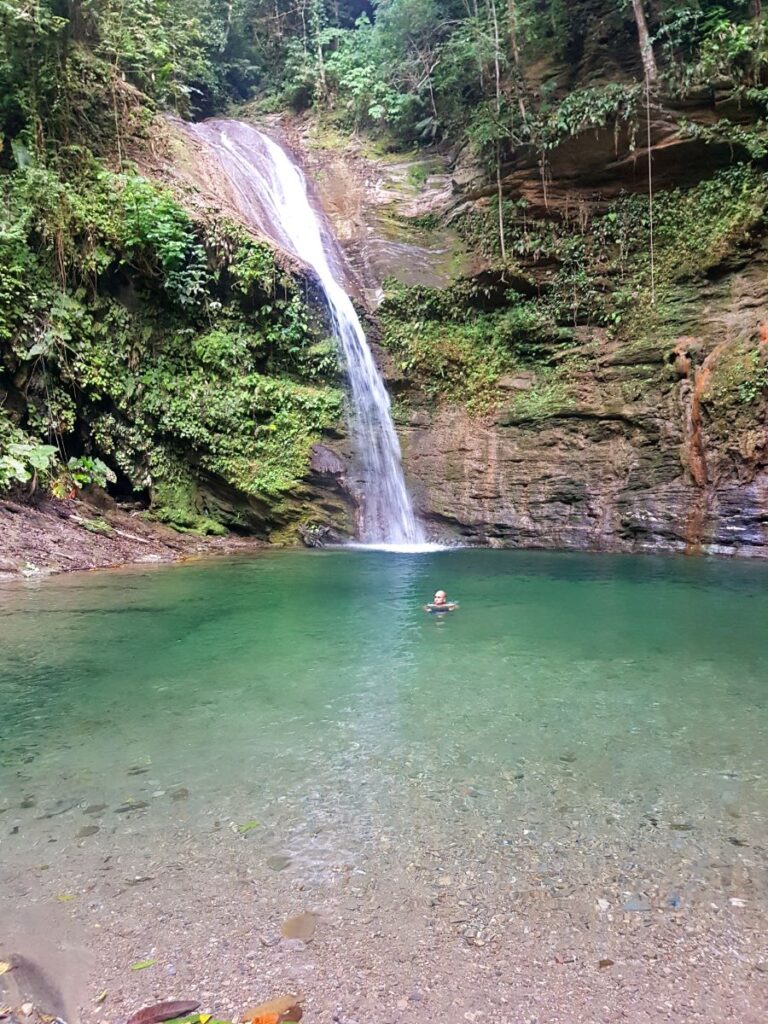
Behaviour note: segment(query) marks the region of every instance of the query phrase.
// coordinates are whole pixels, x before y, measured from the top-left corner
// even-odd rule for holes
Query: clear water
[[[215,119],[187,128],[195,137],[204,141],[215,155],[232,186],[234,199],[243,217],[284,250],[314,270],[325,295],[334,332],[344,360],[349,380],[351,403],[349,422],[358,465],[360,501],[362,509],[360,535],[363,542],[413,546],[425,540],[415,517],[403,474],[400,447],[392,419],[389,396],[368,344],[360,319],[333,266],[336,243],[320,214],[313,209],[302,172],[278,144],[249,125],[233,120]]]
[[[375,863],[376,842],[385,833],[415,849],[431,846],[462,829],[490,828],[501,842],[522,823],[549,839],[566,831],[607,852],[630,833],[643,844],[658,887],[719,886],[717,878],[681,865],[693,845],[736,861],[746,847],[764,842],[768,805],[768,587],[767,566],[471,550],[411,557],[362,552],[279,553],[251,560],[74,577],[0,590],[0,807],[16,808],[32,792],[39,808],[66,799],[115,805],[183,785],[192,792],[191,814],[268,819],[279,811],[282,845],[319,877],[346,850]],[[459,612],[444,618],[427,615],[420,606],[440,586],[462,604]],[[552,871],[568,871],[568,852],[546,857]],[[624,881],[629,891],[647,885],[646,867]],[[151,766],[148,774],[126,774],[141,765]]]

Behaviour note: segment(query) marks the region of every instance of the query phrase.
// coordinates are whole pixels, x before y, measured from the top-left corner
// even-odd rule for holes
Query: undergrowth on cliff
[[[728,417],[741,410],[748,410],[768,395],[768,352],[764,346],[754,347],[752,343],[744,342],[727,347],[713,362],[708,378],[704,397],[714,417]]]
[[[542,316],[557,324],[601,326],[628,330],[631,317],[650,302],[651,223],[646,196],[627,193],[596,215],[577,211],[569,218],[541,220],[527,216],[527,203],[504,201],[506,252],[513,256],[521,273],[541,265],[551,268],[539,306]],[[768,174],[748,164],[737,164],[688,189],[670,189],[657,195],[654,213],[654,250],[656,282],[662,305],[665,289],[673,283],[702,276],[732,253],[750,244],[752,232],[762,224],[768,199]],[[464,216],[461,227],[465,240],[501,268],[497,207],[492,202],[485,213],[474,211]]]
[[[50,445],[62,467],[72,455],[102,458],[133,491],[154,493],[157,514],[165,517],[163,495],[203,471],[242,494],[275,498],[295,487],[305,473],[312,444],[341,414],[335,357],[296,283],[278,267],[273,251],[231,223],[194,223],[171,194],[138,176],[113,173],[97,162],[87,161],[74,184],[65,185],[53,170],[31,165],[1,179],[0,258],[7,270],[0,277],[0,392],[18,435]]]
[[[465,403],[471,412],[482,412],[493,406],[501,395],[500,378],[516,370],[539,364],[546,355],[569,339],[569,332],[558,329],[540,304],[508,288],[501,299],[501,308],[482,310],[483,291],[477,284],[466,280],[446,291],[421,287],[408,288],[391,282],[386,299],[379,312],[383,333],[383,343],[398,361],[400,369],[409,380],[433,400],[442,398]]]
[[[511,289],[494,297],[490,308],[478,285],[465,282],[443,293],[422,288],[391,288],[381,312],[385,343],[400,362],[400,368],[426,396],[462,401],[473,411],[482,411],[510,398],[498,383],[503,376],[522,369],[535,370],[535,385],[514,395],[513,404],[538,416],[567,399],[566,380],[560,370],[558,352],[576,328],[604,328],[611,338],[628,346],[663,345],[680,333],[680,300],[713,269],[748,249],[763,231],[768,194],[768,174],[748,164],[737,164],[688,189],[670,189],[658,195],[655,210],[655,303],[651,296],[650,223],[646,197],[626,193],[594,216],[539,220],[528,217],[525,203],[505,203],[507,252],[514,255],[520,278],[545,267],[544,283],[536,297],[527,299]],[[486,213],[465,214],[462,227],[466,238],[501,269],[496,213],[491,206]]]

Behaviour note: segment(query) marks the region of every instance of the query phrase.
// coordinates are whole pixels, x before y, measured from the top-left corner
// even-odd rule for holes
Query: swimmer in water
[[[446,592],[442,590],[438,590],[435,594],[432,603],[425,606],[425,610],[435,613],[453,612],[458,608],[458,603],[448,601]]]

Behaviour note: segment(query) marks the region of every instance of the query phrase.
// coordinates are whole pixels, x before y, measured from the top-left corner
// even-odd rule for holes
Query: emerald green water
[[[17,865],[41,860],[23,841],[69,840],[56,856],[78,858],[78,847],[70,843],[86,804],[105,804],[110,820],[142,821],[147,843],[172,825],[181,800],[190,825],[259,821],[268,853],[283,852],[320,882],[341,861],[375,873],[384,870],[381,843],[393,842],[404,859],[449,848],[454,858],[477,856],[478,846],[507,854],[505,885],[522,876],[546,886],[566,883],[621,892],[675,893],[694,900],[724,893],[766,901],[765,822],[768,820],[768,566],[704,561],[460,550],[417,557],[367,552],[277,553],[246,560],[149,571],[113,572],[10,586],[0,590],[0,837],[7,856]],[[462,609],[447,618],[426,615],[420,607],[439,586],[459,601]],[[129,799],[148,804],[124,820],[113,811]],[[169,793],[184,786],[189,796],[169,801]]]

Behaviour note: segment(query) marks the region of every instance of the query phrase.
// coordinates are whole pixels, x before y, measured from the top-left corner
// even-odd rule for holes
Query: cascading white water
[[[269,137],[242,122],[219,119],[188,127],[190,131],[216,154],[230,183],[241,214],[276,244],[314,270],[325,294],[334,332],[344,357],[351,392],[350,429],[356,451],[363,491],[362,504],[361,540],[366,543],[399,546],[421,545],[425,539],[416,519],[404,479],[399,442],[393,424],[389,397],[351,299],[334,274],[329,248],[324,241],[323,224],[310,202],[304,176],[284,150]]]

